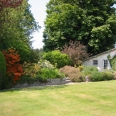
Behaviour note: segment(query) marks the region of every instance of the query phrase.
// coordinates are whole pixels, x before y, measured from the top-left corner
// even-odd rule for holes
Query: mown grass
[[[113,81],[96,82],[80,83],[71,85],[67,85],[40,87],[27,88],[10,90],[0,91],[0,115],[3,116],[116,116],[116,82],[115,80]]]

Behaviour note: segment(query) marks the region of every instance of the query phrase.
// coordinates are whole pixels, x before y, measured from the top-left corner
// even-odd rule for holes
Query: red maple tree
[[[6,51],[4,51],[2,52],[5,58],[6,62],[7,73],[9,76],[13,76],[13,80],[15,84],[17,80],[19,80],[21,75],[23,74],[23,70],[21,64],[19,63],[20,59],[20,57],[18,53],[17,53],[15,49],[11,48]]]

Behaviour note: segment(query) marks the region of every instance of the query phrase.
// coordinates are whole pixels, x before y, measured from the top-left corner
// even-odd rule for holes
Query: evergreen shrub
[[[114,78],[113,73],[110,71],[107,71],[103,72],[104,76],[104,80],[113,80]]]
[[[0,50],[0,89],[3,89],[3,81],[5,81],[6,69],[6,62],[4,56]]]
[[[64,78],[65,77],[63,73],[62,73],[57,69],[43,68],[42,68],[39,75],[39,81],[43,82],[47,82],[47,79],[51,79],[60,78]]]
[[[89,75],[94,71],[96,71],[97,73],[98,70],[96,66],[84,66],[83,71],[83,72],[85,75]]]
[[[58,50],[53,50],[55,51],[52,51],[44,53],[43,58],[44,59],[48,61],[55,66],[55,67],[60,68],[66,65],[70,65],[71,63],[71,61],[67,54],[62,53]]]
[[[96,81],[104,81],[104,79],[105,81],[104,76],[102,72],[94,71],[90,74],[90,78],[92,82],[93,80],[93,82]]]

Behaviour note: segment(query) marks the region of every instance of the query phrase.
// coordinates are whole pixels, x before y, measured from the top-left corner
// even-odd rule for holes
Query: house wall
[[[102,53],[92,57],[87,60],[86,59],[83,63],[84,66],[93,66],[93,60],[98,60],[98,65],[97,66],[99,70],[104,69],[104,60],[109,60],[107,58],[107,57],[109,54],[112,58],[116,53],[116,48],[114,49],[113,49],[109,51]],[[111,67],[109,61],[108,61],[108,65],[107,69],[111,69]]]

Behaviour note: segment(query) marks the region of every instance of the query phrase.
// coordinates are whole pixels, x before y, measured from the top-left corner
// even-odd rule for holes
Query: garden
[[[107,1],[106,4],[99,2],[92,1],[90,2],[85,2],[85,8],[87,5],[87,8],[83,9],[83,2],[59,1],[51,0],[46,6],[48,15],[45,21],[45,29],[43,33],[43,41],[44,45],[42,49],[34,49],[32,46],[33,41],[32,38],[33,33],[40,30],[41,26],[36,21],[33,16],[30,9],[31,7],[27,0],[1,0],[0,3],[0,115],[3,116],[104,116],[115,116],[116,114],[116,56],[115,59],[108,55],[108,59],[112,68],[111,70],[98,71],[97,67],[93,66],[83,66],[82,64],[85,59],[98,53],[111,49],[114,43],[116,18],[115,15],[115,8],[111,6],[116,2],[114,1]],[[75,84],[70,85],[66,84],[66,80],[64,79],[68,79]],[[60,79],[61,83],[57,83]]]
[[[115,80],[116,76],[116,74],[114,70],[105,70],[102,72],[98,71],[97,67],[93,66],[85,66],[81,65],[82,61],[82,55],[76,54],[72,52],[67,52],[71,54],[72,53],[71,57],[67,54],[58,50],[51,51],[47,52],[42,52],[41,54],[41,58],[37,61],[39,62],[28,62],[24,61],[22,64],[20,61],[21,59],[19,54],[18,53],[15,48],[8,48],[10,49],[1,52],[0,61],[1,59],[1,67],[0,72],[1,76],[0,83],[0,89],[7,89],[15,87],[19,86],[17,87],[27,87],[33,85],[33,86],[42,85],[46,85],[53,80],[57,79],[64,80],[67,78],[71,81],[76,83],[77,82],[84,82],[88,81],[92,82],[101,81],[111,80]],[[88,75],[88,79],[84,78]],[[63,84],[61,83],[63,82],[59,83],[57,84]],[[22,86],[22,85],[26,85],[27,86]],[[62,83],[65,84],[65,82]],[[77,58],[78,55],[78,60]],[[80,59],[79,57],[80,55]]]
[[[98,37],[93,39],[94,35],[99,35],[97,31],[95,31],[91,26],[90,32],[83,31],[75,32],[76,29],[72,30],[72,29],[68,32],[67,26],[65,27],[66,33],[61,29],[62,31],[54,32],[59,28],[51,28],[52,24],[53,23],[48,23],[47,18],[45,22],[46,28],[43,33],[44,41],[43,39],[44,46],[40,49],[35,49],[32,47],[33,39],[32,41],[33,36],[32,36],[35,31],[39,31],[41,27],[38,23],[34,18],[32,13],[30,9],[31,7],[27,0],[2,0],[0,6],[0,44],[0,90],[12,88],[18,85],[23,85],[30,86],[36,83],[36,85],[40,84],[46,84],[56,79],[63,80],[66,78],[73,82],[84,82],[88,81],[93,82],[98,81],[115,80],[115,70],[111,70],[107,70],[103,72],[99,72],[96,67],[92,66],[87,67],[82,65],[82,62],[87,58],[97,53],[101,52],[98,46],[99,44],[96,45],[93,40],[97,42]],[[111,38],[106,41],[111,40],[113,35],[107,35],[105,30],[106,24],[103,28],[105,36],[100,35],[100,38],[106,38],[111,37]],[[70,29],[69,23],[65,19],[67,16],[61,20],[62,23],[64,20]],[[107,42],[110,47],[103,48],[103,51],[110,49],[112,45]],[[88,33],[92,34],[90,39],[85,37],[90,34]],[[112,63],[110,64],[114,64],[115,60],[108,59]],[[71,23],[75,25],[74,27],[78,25],[76,17],[76,23]],[[111,65],[113,69],[115,69],[115,65]],[[108,3],[107,7],[109,7],[111,4]],[[80,22],[82,19],[78,18]],[[86,42],[84,38],[88,39]],[[76,14],[80,17],[79,13]],[[69,14],[71,9],[69,8]],[[48,28],[49,24],[50,24],[50,28]],[[53,25],[56,27],[59,25]],[[85,27],[89,27],[86,24]],[[88,78],[86,81],[86,75]],[[107,22],[110,26],[110,20],[109,23]],[[114,2],[112,0],[112,5]],[[75,11],[78,9],[76,7]],[[111,12],[114,14],[116,12]],[[66,36],[69,34],[71,36]],[[89,42],[89,44],[84,44]],[[94,47],[94,49],[89,49]],[[82,14],[87,12],[80,13]],[[111,42],[115,43],[112,40]],[[51,29],[49,31],[47,29]],[[93,16],[92,19],[93,22]],[[82,15],[85,16],[87,15]]]

